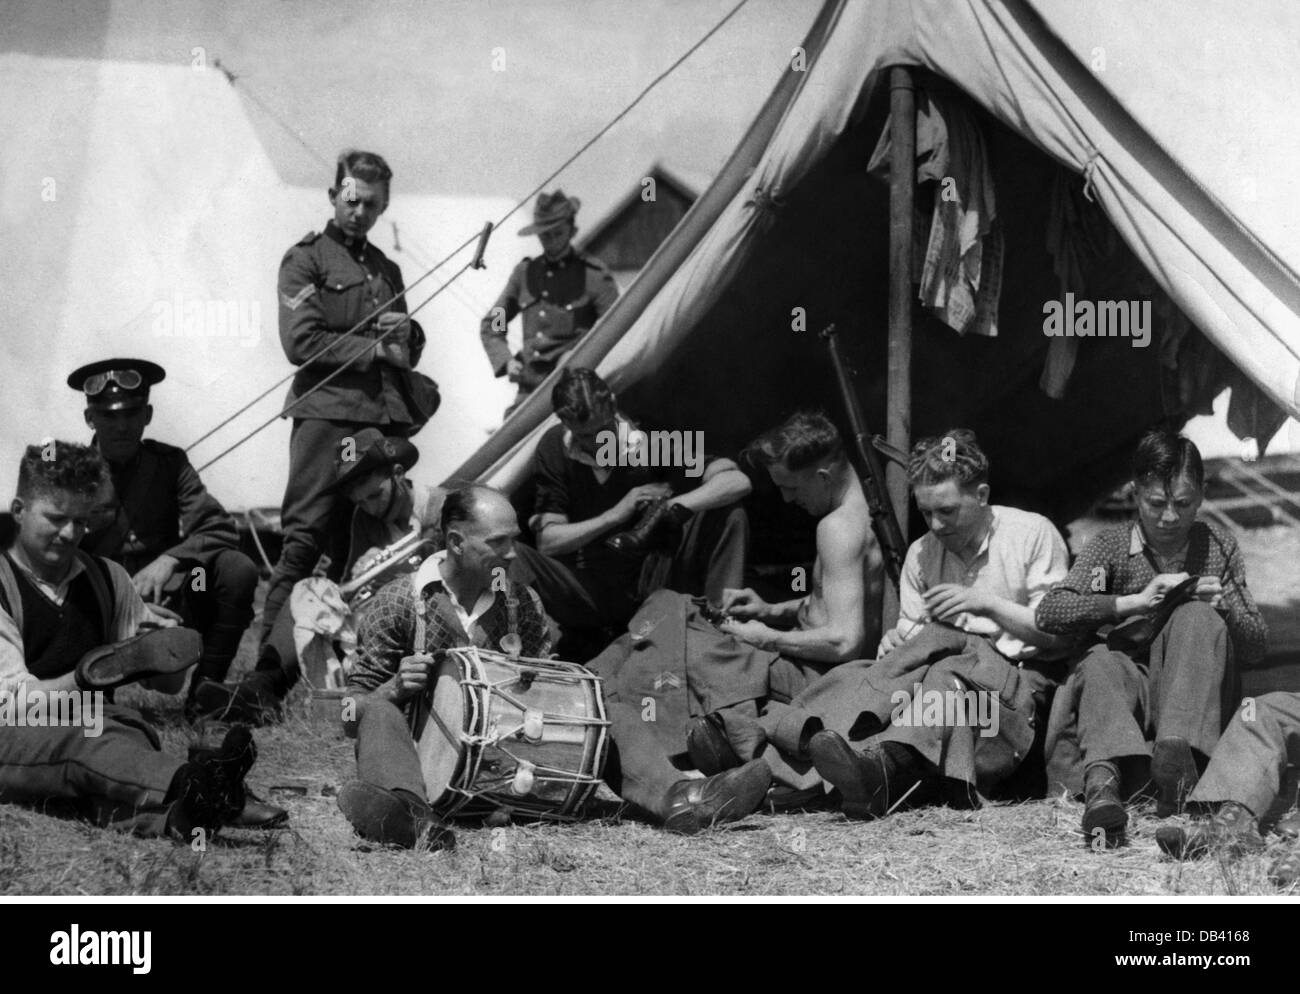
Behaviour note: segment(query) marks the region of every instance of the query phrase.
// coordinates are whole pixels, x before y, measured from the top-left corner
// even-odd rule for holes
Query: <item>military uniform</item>
[[[165,553],[179,560],[166,598],[181,612],[186,624],[203,635],[203,655],[197,675],[222,681],[236,654],[242,635],[254,617],[253,602],[258,576],[255,564],[239,551],[239,536],[234,520],[204,486],[183,450],[146,438],[129,464],[109,464],[116,498],[109,521],[86,534],[81,545],[88,552],[120,563],[132,576]]]
[[[183,450],[149,439],[140,439],[128,459],[110,435],[107,442],[97,434],[91,442],[105,455],[113,485],[113,502],[101,508],[102,516],[85,535],[80,546],[87,552],[118,563],[133,577],[165,553],[179,561],[164,589],[163,604],[181,613],[185,624],[203,634],[203,653],[197,676],[223,680],[253,615],[253,603],[258,577],[254,563],[240,552],[236,522],[207,491]],[[82,366],[69,375],[67,385],[85,394],[89,416],[130,415],[147,407],[150,387],[166,377],[163,368],[144,360],[115,358]]]
[[[279,329],[282,347],[289,361],[300,368],[289,390],[287,416],[293,417],[289,477],[280,518],[285,539],[263,610],[263,639],[269,633],[295,582],[309,575],[323,551],[340,567],[346,552],[349,507],[346,500],[329,489],[335,478],[334,465],[343,439],[369,426],[383,427],[385,435],[409,436],[425,423],[432,412],[429,397],[419,392],[432,382],[381,361],[372,354],[363,355],[320,389],[299,403],[295,402],[379,335],[373,323],[350,336],[345,334],[361,319],[405,288],[399,267],[365,239],[350,239],[331,219],[323,233],[310,233],[286,253],[279,268]],[[418,323],[410,322],[410,366],[418,364],[426,338]],[[405,299],[398,297],[388,309],[405,314]]]
[[[571,248],[561,259],[553,261],[544,257],[524,259],[515,266],[499,299],[481,324],[481,338],[496,377],[504,375],[510,358],[519,358],[524,368],[519,377],[519,392],[507,414],[520,404],[556,366],[560,358],[575,345],[579,338],[611,307],[619,294],[611,273],[598,258]],[[507,325],[517,314],[522,316],[523,344],[518,356],[512,356],[506,340]]]

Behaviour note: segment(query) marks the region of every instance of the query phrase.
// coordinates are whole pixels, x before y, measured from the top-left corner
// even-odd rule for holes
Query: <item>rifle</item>
[[[907,458],[878,436],[870,436],[853,384],[852,377],[835,337],[835,325],[830,323],[819,335],[827,342],[839,389],[846,409],[853,438],[848,450],[849,459],[860,479],[870,512],[873,531],[881,547],[885,569],[896,590],[899,586],[906,548],[902,532],[886,493],[884,473],[874,450],[878,447],[904,466]]]

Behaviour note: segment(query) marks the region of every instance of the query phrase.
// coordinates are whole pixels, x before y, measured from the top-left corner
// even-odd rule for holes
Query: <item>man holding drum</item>
[[[428,691],[436,656],[451,647],[470,646],[544,658],[552,650],[548,621],[538,596],[529,587],[506,578],[519,530],[513,507],[504,495],[487,487],[473,486],[448,494],[439,517],[447,548],[425,560],[413,579],[404,576],[384,586],[363,618],[358,635],[359,662],[350,679],[344,706],[345,729],[356,741],[358,779],[343,786],[338,804],[359,835],[370,840],[411,848],[446,849],[454,847],[454,835],[433,812],[412,734],[411,717],[417,701]],[[418,652],[417,629],[424,627],[424,652]]]

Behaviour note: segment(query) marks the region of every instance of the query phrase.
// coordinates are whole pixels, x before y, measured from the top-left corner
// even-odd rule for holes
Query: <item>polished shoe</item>
[[[693,834],[713,825],[740,820],[757,809],[764,799],[771,781],[771,772],[765,761],[756,759],[728,772],[705,778],[696,778],[679,781],[670,788],[666,799],[667,811],[663,824],[667,830],[680,834]]]
[[[1088,847],[1094,847],[1100,839],[1103,848],[1115,848],[1123,838],[1127,824],[1127,814],[1120,796],[1119,786],[1120,782],[1117,770],[1110,763],[1097,763],[1088,767],[1085,773],[1085,807],[1082,820],[1082,829]]]
[[[246,789],[245,793],[246,797],[244,806],[237,818],[230,823],[231,827],[244,829],[263,830],[276,830],[288,827],[289,813],[285,809],[264,801]]]
[[[1189,834],[1178,828],[1162,829],[1157,832],[1157,842],[1162,851],[1176,859],[1196,859],[1215,852],[1230,856],[1238,856],[1262,851],[1266,845],[1259,833],[1256,819],[1248,808],[1235,802],[1223,802],[1206,825]]]
[[[807,748],[818,773],[840,793],[842,811],[849,818],[865,820],[884,817],[896,803],[912,790],[923,778],[906,747],[893,743],[878,743],[869,739],[859,753],[840,734],[823,729],[812,735]]]
[[[411,849],[419,848],[429,851],[450,850],[455,848],[455,834],[433,811],[428,804],[410,795],[405,795],[363,781],[349,781],[342,789],[338,797],[338,806],[358,835],[369,841]]]
[[[269,674],[254,670],[236,683],[223,683],[202,679],[191,692],[193,714],[218,721],[237,722],[257,726],[274,723],[281,715],[283,700],[276,691],[273,679]]]
[[[640,557],[659,548],[673,549],[680,540],[683,527],[693,514],[688,509],[662,499],[649,502],[636,524],[632,528],[615,534],[606,540],[606,546],[617,553],[632,558]]]
[[[1273,862],[1268,871],[1270,881],[1278,888],[1285,888],[1293,886],[1300,881],[1300,848],[1294,848]]]
[[[78,688],[85,690],[106,690],[125,684],[151,678],[178,675],[197,663],[202,655],[202,637],[198,632],[187,628],[173,627],[147,630],[129,639],[90,650],[81,657],[75,668],[75,677]]]
[[[1199,777],[1191,748],[1187,740],[1179,737],[1159,738],[1154,745],[1150,767],[1157,794],[1156,817],[1165,818],[1182,812],[1187,800]]]
[[[725,732],[725,725],[720,715],[715,712],[699,717],[691,724],[687,737],[688,753],[696,768],[707,776],[712,776],[740,766],[742,761],[733,748]]]
[[[195,759],[179,767],[168,792],[167,832],[185,842],[192,842],[196,828],[211,833],[223,826],[233,824],[245,809],[247,800],[244,778],[256,761],[257,751],[249,728],[237,725],[228,732],[219,748],[200,751]]]

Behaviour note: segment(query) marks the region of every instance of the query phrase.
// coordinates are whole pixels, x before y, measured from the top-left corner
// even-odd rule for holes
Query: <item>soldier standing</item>
[[[520,230],[521,235],[537,234],[544,253],[536,259],[525,257],[512,271],[503,292],[481,324],[481,338],[496,377],[505,376],[519,387],[516,398],[504,414],[508,417],[555,368],[560,360],[613,304],[619,294],[611,273],[599,259],[575,249],[571,243],[577,229],[574,219],[580,206],[579,198],[569,198],[558,188],[554,193],[538,195],[533,223]],[[522,315],[523,339],[520,351],[512,355],[506,340],[507,326],[516,315]]]
[[[437,405],[436,384],[414,371],[426,342],[422,328],[407,317],[401,270],[365,237],[388,205],[392,172],[383,158],[374,153],[347,149],[340,155],[329,197],[335,213],[322,233],[310,233],[285,254],[278,276],[280,341],[289,361],[300,368],[291,386],[285,413],[293,418],[289,476],[282,509],[283,548],[272,577],[263,612],[262,639],[266,639],[295,582],[311,574],[322,552],[330,554],[337,575],[345,557],[350,504],[332,488],[335,463],[349,441],[366,427],[379,427],[386,436],[410,437],[425,424]],[[390,300],[386,309],[349,336],[349,330]],[[330,381],[312,391],[323,379],[337,373]]]

